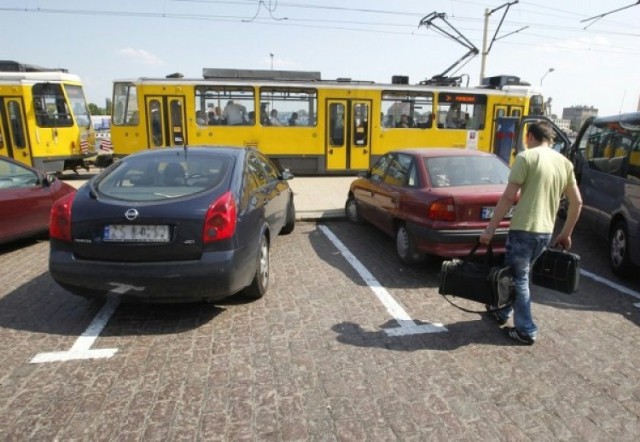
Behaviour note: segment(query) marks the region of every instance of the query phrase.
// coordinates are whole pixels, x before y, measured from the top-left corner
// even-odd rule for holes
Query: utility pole
[[[489,17],[491,13],[487,7],[484,14],[484,22],[483,41],[481,57],[481,67],[479,84],[481,84],[484,78],[486,63],[486,57],[488,52],[487,49],[488,25]]]
[[[490,51],[493,44],[499,38],[496,38],[505,17],[510,7],[515,4],[519,3],[519,0],[515,0],[509,3],[506,3],[492,10],[486,9],[484,16],[483,44],[483,48],[481,56],[481,62],[480,83],[482,83],[485,74],[486,62],[486,57]],[[488,48],[487,47],[487,38],[489,15],[505,7],[507,8],[504,13]],[[509,35],[520,32],[529,26],[524,27],[500,37],[503,38]]]

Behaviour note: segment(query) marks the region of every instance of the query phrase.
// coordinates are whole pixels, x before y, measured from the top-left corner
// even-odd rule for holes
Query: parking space
[[[502,335],[496,325],[478,314],[465,313],[452,306],[437,293],[439,261],[408,268],[399,263],[393,252],[393,240],[373,228],[339,222],[299,223],[292,235],[278,237],[272,247],[271,287],[263,299],[249,303],[238,296],[217,304],[165,305],[117,305],[103,329],[93,338],[86,332],[104,305],[73,296],[56,285],[47,273],[48,241],[27,242],[0,249],[0,440],[405,440],[635,440],[640,434],[640,309],[635,306],[638,283],[624,283],[632,295],[622,294],[611,286],[583,276],[579,293],[569,296],[534,287],[534,314],[541,329],[540,340],[532,347],[519,347]],[[33,362],[37,354],[69,351],[84,333],[91,350],[115,349],[110,357]],[[588,232],[577,232],[576,244],[586,269],[611,281],[600,253],[593,250]],[[404,325],[414,324],[418,332],[394,333]],[[457,298],[454,302],[471,309],[481,307]]]

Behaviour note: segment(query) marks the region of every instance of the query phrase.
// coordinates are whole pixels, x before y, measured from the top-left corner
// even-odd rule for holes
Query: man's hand
[[[480,235],[479,239],[479,243],[484,245],[488,245],[491,241],[494,233],[487,230],[486,230]]]
[[[570,235],[558,235],[552,243],[553,247],[558,247],[558,246],[564,249],[564,250],[568,250],[571,248],[572,244],[572,240]]]

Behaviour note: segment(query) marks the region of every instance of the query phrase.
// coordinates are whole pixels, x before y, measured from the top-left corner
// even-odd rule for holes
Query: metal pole
[[[482,49],[481,60],[480,83],[481,85],[484,79],[486,63],[487,49],[488,25],[490,13],[489,8],[485,9],[484,18],[483,44]]]
[[[271,70],[273,70],[273,60],[274,54],[272,53],[270,53],[271,61]]]

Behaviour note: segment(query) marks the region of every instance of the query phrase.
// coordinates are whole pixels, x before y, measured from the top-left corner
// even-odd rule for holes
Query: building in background
[[[563,108],[562,119],[570,120],[570,130],[577,132],[587,118],[598,115],[598,110],[592,106],[571,106],[573,107]]]

